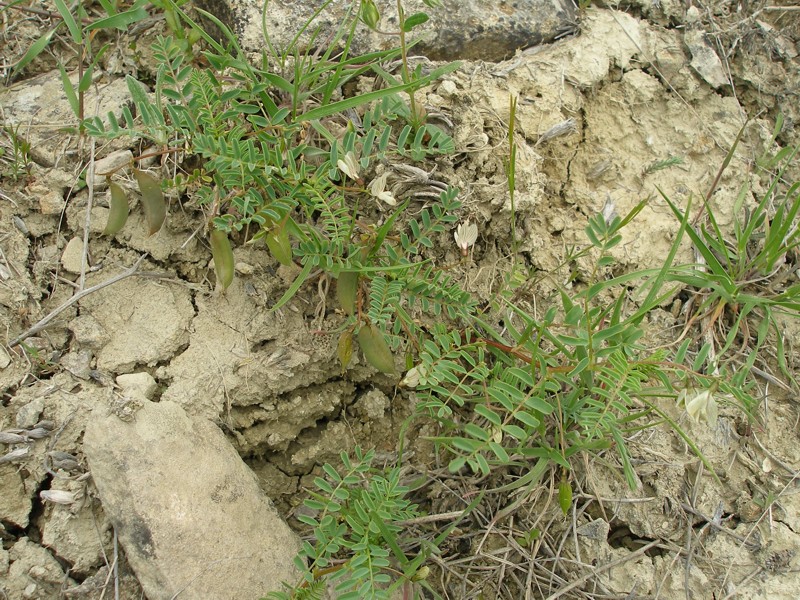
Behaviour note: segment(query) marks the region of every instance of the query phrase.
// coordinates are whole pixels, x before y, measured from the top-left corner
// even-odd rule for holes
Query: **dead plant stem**
[[[547,600],[554,600],[581,586],[592,578],[602,573],[615,568],[620,565],[630,561],[634,560],[661,542],[657,540],[654,540],[626,556],[596,568],[582,577],[574,581],[568,585],[547,597]]]
[[[18,345],[27,338],[43,330],[61,313],[84,297],[88,295],[136,274],[141,264],[147,255],[145,252],[134,264],[134,265],[122,273],[94,286],[79,291],[68,300],[63,303],[25,332],[13,340],[9,345],[11,347]]]

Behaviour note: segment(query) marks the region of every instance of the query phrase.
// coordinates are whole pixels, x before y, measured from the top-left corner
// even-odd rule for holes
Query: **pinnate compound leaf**
[[[152,235],[160,230],[165,220],[166,214],[166,203],[159,182],[154,177],[147,173],[133,168],[133,173],[139,187],[142,198],[142,203],[149,229],[149,234]]]
[[[129,216],[129,206],[127,197],[123,189],[115,183],[109,182],[110,197],[109,206],[109,212],[107,224],[103,232],[104,235],[113,236],[123,228]]]

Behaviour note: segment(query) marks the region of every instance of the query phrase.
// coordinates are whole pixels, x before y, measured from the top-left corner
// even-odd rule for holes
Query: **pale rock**
[[[184,600],[213,598],[244,599],[260,598],[271,591],[281,589],[281,581],[296,581],[298,576],[292,561],[301,543],[281,519],[270,502],[260,491],[256,477],[246,466],[219,429],[203,418],[190,418],[178,404],[166,401],[155,403],[144,401],[132,421],[123,422],[100,405],[95,410],[84,435],[84,449],[104,510],[114,525],[129,562],[149,600],[166,600],[179,595]]]
[[[151,365],[170,358],[188,342],[189,323],[194,314],[189,291],[183,287],[159,283],[149,280],[131,277],[87,296],[80,301],[81,315],[91,315],[110,338],[102,347],[96,350],[96,368],[103,371],[120,372],[132,372],[137,364]],[[108,279],[114,272],[104,270],[87,276],[87,287]]]
[[[384,419],[386,411],[389,410],[390,402],[387,396],[381,390],[374,389],[369,391],[365,394],[354,404],[353,409],[358,416],[365,422],[376,422],[380,419]]]
[[[21,473],[17,471],[18,464],[0,464],[0,512],[0,520],[13,524],[23,529],[28,526],[32,504],[30,495],[26,489]],[[6,454],[4,445],[2,454]]]
[[[710,85],[715,88],[719,88],[730,84],[730,79],[724,68],[720,59],[710,44],[706,41],[704,32],[696,29],[688,30],[684,35],[684,42],[692,54],[691,67]]]
[[[93,206],[91,211],[89,231],[94,234],[102,234],[105,229],[108,222],[109,209],[104,206]],[[82,232],[84,229],[83,222],[78,230]]]
[[[44,168],[34,163],[32,169],[32,174],[35,180],[41,183],[51,189],[64,193],[68,190],[72,189],[75,183],[75,174],[68,170],[57,168]]]
[[[122,149],[113,152],[107,156],[95,161],[94,170],[94,185],[99,189],[105,188],[106,184],[106,175],[111,176],[121,169],[133,162],[133,153],[128,149]]]
[[[4,369],[11,364],[11,358],[6,350],[0,345],[0,369]]]
[[[65,271],[74,274],[79,274],[81,270],[83,251],[83,240],[78,237],[73,237],[67,244],[62,253],[61,260],[61,264]]]
[[[566,0],[519,0],[505,3],[501,10],[493,3],[482,0],[464,0],[446,3],[441,7],[432,9],[425,6],[422,0],[405,0],[403,4],[407,16],[423,11],[430,16],[429,21],[414,28],[409,38],[422,40],[413,48],[413,54],[421,54],[433,60],[469,59],[495,61],[513,56],[517,50],[549,42],[576,29],[573,2]],[[266,15],[266,24],[271,44],[281,51],[294,39],[303,24],[319,9],[319,15],[306,32],[301,32],[299,41],[301,48],[310,42],[309,35],[312,31],[318,40],[330,40],[351,9],[348,2],[271,0]],[[243,50],[261,53],[264,43],[262,3],[251,0],[199,0],[197,4],[218,18],[237,35]],[[397,37],[376,32],[359,23],[350,45],[351,55],[364,52],[389,49],[397,45]],[[378,28],[383,31],[398,31],[397,6],[395,0],[375,0],[380,16]],[[211,24],[208,29],[215,35],[219,35],[217,28]]]
[[[240,274],[245,276],[249,276],[254,273],[255,269],[251,264],[243,262],[235,262],[235,268],[236,272]]]
[[[148,372],[139,372],[135,373],[125,374],[120,375],[116,378],[116,382],[122,390],[134,393],[146,399],[151,400],[159,387],[156,381]]]
[[[60,131],[67,125],[77,125],[77,119],[64,93],[64,86],[59,70],[55,69],[47,73],[26,80],[24,85],[8,87],[0,97],[0,107],[5,125],[13,129],[18,126],[31,148],[30,153],[32,159],[40,165],[51,167],[63,161],[68,135]],[[122,106],[131,103],[130,93],[124,78],[117,78],[106,84],[91,86],[84,94],[85,106],[89,107],[105,121],[107,113],[114,112],[120,119]],[[76,86],[78,82],[78,72],[69,75],[71,85]],[[31,121],[36,123],[35,127],[28,126]]]
[[[70,587],[75,585],[75,581],[67,576],[56,559],[49,551],[33,542],[28,537],[22,537],[9,549],[10,565],[4,591],[7,598],[26,598],[45,599],[61,597],[62,586]]]
[[[581,536],[600,541],[606,541],[611,528],[608,523],[602,519],[595,519],[576,528],[576,533]]]
[[[438,94],[444,98],[451,98],[458,95],[459,92],[457,84],[451,80],[442,80],[437,89]]]
[[[41,419],[41,416],[44,409],[44,397],[39,397],[25,404],[18,409],[16,415],[16,425],[18,428],[29,429],[33,428]]]
[[[96,349],[100,348],[109,341],[110,336],[99,322],[91,314],[83,314],[70,321],[67,327],[72,331],[75,341],[82,346],[89,348]]]
[[[62,356],[59,363],[63,368],[74,376],[80,379],[86,380],[90,379],[92,354],[91,350],[87,349],[82,349],[69,352]]]
[[[71,571],[87,577],[103,560],[103,550],[102,543],[104,539],[110,537],[107,532],[104,536],[100,530],[102,519],[101,515],[93,514],[89,504],[76,512],[70,507],[56,504],[49,504],[45,514],[41,543],[45,546],[51,548],[57,555],[71,564]]]
[[[60,215],[67,203],[61,193],[53,190],[40,190],[36,194],[39,198],[39,211],[44,215]]]

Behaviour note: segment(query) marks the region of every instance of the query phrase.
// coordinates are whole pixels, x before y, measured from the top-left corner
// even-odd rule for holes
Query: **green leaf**
[[[47,46],[55,33],[61,24],[60,22],[55,27],[41,36],[29,47],[25,53],[15,65],[12,71],[12,78],[14,77],[41,53]]]
[[[273,312],[279,309],[287,303],[294,296],[310,274],[315,265],[312,261],[308,261],[303,267],[303,268],[294,281],[277,303],[269,311]]]
[[[537,418],[532,415],[524,411],[520,411],[516,413],[515,412],[514,417],[521,422],[533,428],[539,427],[540,422]]]
[[[504,424],[501,428],[504,433],[506,433],[521,442],[525,441],[529,436],[522,428],[516,425],[510,424]]]
[[[467,423],[464,427],[464,431],[470,436],[482,441],[487,441],[490,439],[490,435],[487,431],[480,427],[472,423]]]
[[[410,32],[413,28],[426,22],[430,19],[427,14],[420,12],[421,13],[416,13],[408,17],[404,22],[402,27],[404,32]]]
[[[498,414],[488,407],[484,405],[480,404],[475,407],[475,412],[485,418],[491,423],[498,426],[502,423],[502,419]]]
[[[105,29],[114,28],[124,32],[129,25],[144,20],[150,16],[145,7],[149,4],[148,0],[138,0],[131,8],[123,12],[99,19],[86,27],[86,31],[91,31],[97,29]]]
[[[499,444],[495,442],[490,441],[488,445],[492,451],[496,456],[501,463],[506,464],[511,462],[510,458],[506,450]]]
[[[82,32],[80,27],[63,0],[53,0],[59,13],[67,27],[71,35],[73,42],[78,45],[81,45],[83,40]]]
[[[62,82],[62,86],[73,113],[76,117],[80,118],[80,106],[78,97],[64,66],[59,61],[58,65]]]
[[[427,75],[411,83],[402,84],[352,97],[313,109],[297,116],[296,122],[302,122],[321,119],[344,112],[349,109],[368,104],[386,97],[422,87],[444,75],[460,68],[460,63],[451,63],[433,70]]]
[[[282,265],[287,266],[293,264],[293,256],[292,249],[287,229],[286,223],[283,222],[273,228],[264,235],[265,242],[272,256]]]

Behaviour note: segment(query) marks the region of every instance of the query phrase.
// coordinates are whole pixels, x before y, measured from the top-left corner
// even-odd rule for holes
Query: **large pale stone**
[[[478,0],[445,1],[441,7],[430,9],[420,0],[404,0],[403,5],[407,17],[421,11],[429,15],[430,21],[413,29],[410,37],[414,39],[421,37],[422,41],[414,47],[414,52],[436,60],[466,59],[496,61],[511,57],[518,50],[548,42],[577,29],[572,2],[568,0],[518,0],[514,2],[489,2]],[[314,31],[317,42],[330,40],[347,17],[352,6],[352,2],[333,2],[322,8],[326,0],[270,0],[266,15],[269,40],[273,47],[281,51],[286,48],[306,21],[319,10],[316,21],[299,40],[302,47],[313,43],[308,34]],[[265,46],[262,24],[262,1],[244,0],[198,0],[197,4],[217,17],[238,36],[241,46],[247,51],[261,51]],[[374,32],[362,24],[358,27],[351,45],[351,54],[395,48],[398,44],[397,36]],[[378,27],[382,32],[395,32],[399,29],[396,0],[375,0],[381,17]]]
[[[99,326],[98,330],[108,333],[108,341],[96,351],[98,369],[114,372],[131,371],[137,365],[152,365],[168,359],[188,342],[188,326],[194,313],[188,289],[174,285],[163,285],[151,280],[131,277],[85,297],[80,303],[82,315],[90,315]],[[86,285],[94,285],[111,277],[114,273],[104,270],[100,274],[89,277]]]
[[[297,576],[292,561],[301,544],[260,490],[256,477],[243,462],[218,428],[207,420],[189,417],[179,405],[166,401],[157,404],[144,400],[134,418],[124,422],[103,407],[97,408],[85,433],[84,450],[105,511],[115,526],[127,557],[149,600],[171,599],[178,593],[183,600],[216,598],[253,600],[280,588],[281,581],[296,581]]]

